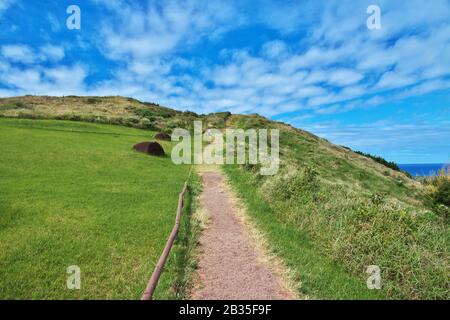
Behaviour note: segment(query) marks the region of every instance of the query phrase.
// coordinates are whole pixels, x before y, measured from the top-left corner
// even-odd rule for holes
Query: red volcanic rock
[[[142,152],[151,155],[157,156],[161,156],[165,154],[163,147],[158,143],[156,142],[142,142],[133,146],[133,149],[139,152]]]
[[[171,141],[171,136],[169,134],[165,133],[158,133],[155,135],[155,139],[161,140],[164,141]]]

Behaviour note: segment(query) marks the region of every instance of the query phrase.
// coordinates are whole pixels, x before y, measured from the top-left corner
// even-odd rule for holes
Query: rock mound
[[[159,156],[165,155],[164,149],[163,148],[159,143],[155,142],[142,142],[133,146],[133,149],[139,152],[142,152],[150,155]]]
[[[155,135],[155,139],[165,141],[171,141],[171,136],[169,134],[165,133],[158,133]]]

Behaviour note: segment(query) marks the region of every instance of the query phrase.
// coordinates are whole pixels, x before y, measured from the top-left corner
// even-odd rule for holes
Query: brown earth
[[[199,261],[199,267],[198,271],[199,281],[191,296],[192,299],[217,299],[221,300],[232,299],[265,300],[272,299],[295,299],[294,294],[282,287],[282,279],[273,272],[263,261],[262,253],[257,249],[244,224],[239,218],[232,201],[231,191],[225,185],[223,174],[219,172],[204,172],[202,176],[204,190],[200,200],[201,206],[209,220],[209,225],[202,235],[200,241],[202,252]]]

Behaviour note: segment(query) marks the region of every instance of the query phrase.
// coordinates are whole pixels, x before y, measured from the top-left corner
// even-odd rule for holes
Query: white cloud
[[[83,94],[87,92],[84,82],[88,73],[86,67],[78,65],[70,66],[47,68],[37,66],[23,69],[18,67],[10,66],[4,69],[0,69],[0,76],[3,85],[14,88],[7,92],[17,94],[53,95],[58,96],[72,94]]]
[[[430,93],[435,91],[442,90],[450,89],[450,79],[445,79],[447,80],[436,80],[426,81],[420,84],[408,89],[401,91],[396,98],[401,99],[401,98],[405,98],[413,96],[418,96]]]
[[[58,61],[64,58],[65,54],[65,51],[63,47],[48,44],[43,46],[40,49],[40,56],[41,60],[45,60]]]
[[[230,65],[223,67],[216,68],[212,73],[211,77],[216,84],[220,86],[230,86],[239,84],[240,81],[242,77],[242,75],[238,66],[234,64],[230,64]]]
[[[282,41],[278,40],[273,40],[275,41],[270,41],[264,44],[262,50],[262,54],[270,59],[282,58],[286,57],[289,53],[289,49],[286,43]]]
[[[36,56],[32,49],[28,46],[24,45],[3,45],[1,48],[1,54],[7,59],[13,62],[19,62],[28,64],[33,63],[34,63],[37,57]]]
[[[48,44],[41,47],[36,51],[29,46],[22,44],[12,44],[8,45],[3,45],[1,48],[1,55],[7,60],[13,63],[33,64],[45,61],[57,61],[61,60],[65,56],[65,52],[63,47]]]
[[[329,72],[328,77],[328,82],[331,84],[339,86],[343,86],[352,85],[360,81],[363,77],[363,75],[350,69],[339,69],[337,70],[333,70]]]
[[[105,41],[103,45],[105,54],[112,58],[117,59],[131,58],[142,59],[159,56],[170,53],[181,46],[189,45],[205,37],[216,37],[231,26],[235,26],[237,21],[231,24],[235,13],[232,6],[224,2],[214,0],[210,1],[187,1],[179,2],[171,0],[163,1],[159,4],[148,2],[146,7],[119,0],[111,2],[102,0],[101,3],[111,10],[115,18],[114,23],[104,24],[101,32]]]
[[[215,1],[204,3],[189,1],[178,3],[168,0],[157,6],[150,2],[146,7],[119,0],[114,1],[96,0],[109,8],[116,24],[103,24],[98,41],[103,53],[111,59],[120,61],[124,66],[115,72],[116,77],[95,86],[94,90],[108,91],[108,85],[118,94],[131,94],[145,100],[149,99],[181,109],[189,107],[201,113],[226,109],[263,113],[270,115],[305,109],[324,114],[343,112],[388,101],[381,94],[387,90],[395,90],[391,99],[400,99],[402,95],[420,93],[418,89],[405,92],[410,86],[437,80],[450,72],[448,52],[450,41],[450,23],[443,18],[450,5],[440,0],[432,7],[438,18],[431,18],[422,13],[412,13],[405,3],[381,1],[383,16],[383,30],[378,33],[370,32],[365,26],[368,1],[327,1],[324,5],[312,1],[274,6],[273,2],[263,0],[257,7],[231,1],[226,3]],[[280,31],[279,39],[269,39],[257,50],[224,48],[219,60],[211,62],[200,57],[181,63],[186,73],[173,73],[178,53],[189,52],[194,45],[202,41],[218,41],[218,36],[232,29],[260,22],[269,28]],[[283,41],[284,34],[296,33],[297,28],[306,30],[300,43]],[[427,11],[429,5],[414,0],[415,10]],[[399,19],[404,12],[416,18]],[[295,21],[294,17],[304,17],[303,21]],[[430,84],[427,88],[438,88]]]
[[[408,86],[417,82],[418,78],[414,76],[410,75],[406,75],[394,71],[390,72],[384,73],[380,80],[377,84],[376,87],[382,89],[391,89]]]

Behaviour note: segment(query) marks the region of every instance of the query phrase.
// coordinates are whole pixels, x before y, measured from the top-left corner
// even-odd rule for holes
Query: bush
[[[0,110],[8,110],[25,109],[30,109],[31,107],[27,105],[23,102],[19,101],[19,102],[12,103],[0,105]]]
[[[273,200],[283,201],[291,199],[295,199],[312,196],[319,189],[319,182],[317,178],[317,170],[306,166],[300,170],[287,170],[287,173],[273,177],[272,179],[268,179],[265,184],[263,193],[265,194]]]
[[[88,98],[87,101],[88,104],[96,104],[100,102],[100,100],[96,98]]]
[[[58,115],[54,117],[54,119],[59,120],[76,121],[82,121],[85,119],[79,115],[73,114],[64,114],[62,115]]]
[[[419,180],[426,186],[426,204],[439,216],[446,218],[447,220],[450,219],[450,167],[439,170],[441,171],[435,176],[423,177]]]
[[[131,116],[127,118],[127,122],[130,124],[138,124],[140,122],[140,118],[135,116]]]
[[[144,129],[148,129],[153,130],[157,129],[155,127],[150,120],[146,118],[142,118],[139,122],[138,127]]]
[[[141,117],[148,118],[153,117],[157,117],[168,118],[172,116],[172,115],[170,112],[162,110],[144,109],[137,109],[136,111],[135,109],[135,114]]]
[[[436,192],[434,196],[434,201],[436,205],[442,204],[448,207],[450,207],[450,180],[447,180],[439,185]]]

